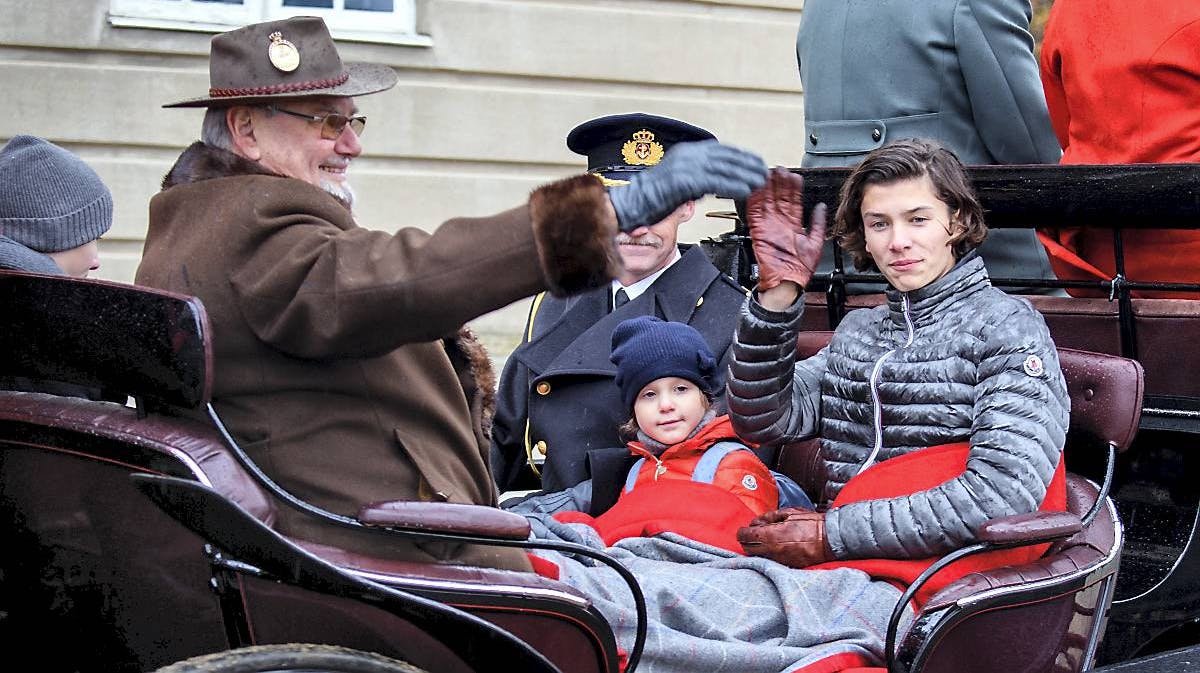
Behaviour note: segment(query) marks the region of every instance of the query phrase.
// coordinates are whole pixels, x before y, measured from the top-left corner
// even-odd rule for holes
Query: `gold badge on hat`
[[[655,141],[655,135],[648,130],[643,129],[632,134],[631,139],[622,145],[622,156],[628,165],[637,165],[652,166],[658,164],[663,158],[665,151],[661,144]]]
[[[300,56],[298,50],[293,43],[283,38],[282,34],[277,31],[269,35],[271,43],[268,49],[268,56],[272,65],[279,70],[285,72],[291,72],[297,69],[300,63]]]

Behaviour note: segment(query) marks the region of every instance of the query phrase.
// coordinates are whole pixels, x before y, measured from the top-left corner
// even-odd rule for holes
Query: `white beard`
[[[355,200],[355,194],[353,189],[348,182],[335,182],[322,180],[320,186],[323,190],[344,202],[347,206],[352,207]]]

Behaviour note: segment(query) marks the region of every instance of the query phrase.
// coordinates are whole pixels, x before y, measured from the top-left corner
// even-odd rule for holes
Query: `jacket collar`
[[[192,184],[213,179],[244,176],[261,175],[291,179],[268,169],[261,164],[244,158],[232,152],[208,145],[202,142],[195,142],[182,153],[168,173],[164,176],[161,187],[164,191],[179,185]],[[339,198],[331,194],[329,195],[349,211],[349,205]]]
[[[921,325],[933,320],[959,302],[981,290],[991,287],[989,278],[982,259],[976,251],[971,251],[961,259],[945,275],[926,286],[915,290],[903,292],[890,287],[886,292],[890,317],[896,324],[903,325],[905,321],[905,298],[908,303],[908,314],[914,325]]]
[[[697,308],[696,304],[719,274],[698,244],[689,248],[678,261],[667,269],[650,288],[617,311],[608,312],[608,285],[567,300],[571,305],[547,331],[511,355],[528,366],[534,375],[543,375],[565,372],[615,376],[616,368],[610,361],[611,335],[616,326],[624,320],[641,315],[655,315],[669,321],[688,323]]]
[[[706,412],[701,421],[688,437],[675,445],[668,446],[651,438],[639,429],[637,441],[628,442],[627,446],[632,454],[639,456],[665,458],[668,451],[675,458],[683,456],[690,452],[705,450],[713,444],[726,439],[737,439],[728,414],[717,415],[715,406],[711,406]]]

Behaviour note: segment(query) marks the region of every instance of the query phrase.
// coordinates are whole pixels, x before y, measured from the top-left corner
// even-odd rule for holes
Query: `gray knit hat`
[[[39,252],[57,252],[76,248],[100,237],[112,226],[113,207],[111,193],[95,172],[76,155],[43,139],[26,135],[17,135],[0,150],[0,234]]]

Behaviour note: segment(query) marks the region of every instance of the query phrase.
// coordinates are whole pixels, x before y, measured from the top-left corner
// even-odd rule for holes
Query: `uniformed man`
[[[722,391],[727,352],[746,291],[715,269],[699,246],[677,246],[678,227],[693,217],[696,203],[689,201],[656,224],[639,228],[617,238],[625,271],[607,286],[562,300],[543,293],[534,298],[521,345],[510,355],[501,378],[491,443],[491,469],[501,491],[541,487],[548,492],[569,488],[592,476],[590,463],[600,460],[598,450],[625,446],[617,428],[628,419],[628,411],[620,402],[610,355],[612,330],[623,320],[643,314],[689,324],[700,332],[721,360],[716,388]],[[567,137],[568,148],[588,157],[588,169],[613,190],[621,190],[633,174],[658,163],[674,143],[712,139],[708,131],[674,119],[639,113],[601,117],[578,125]],[[604,453],[624,461],[627,450]]]

